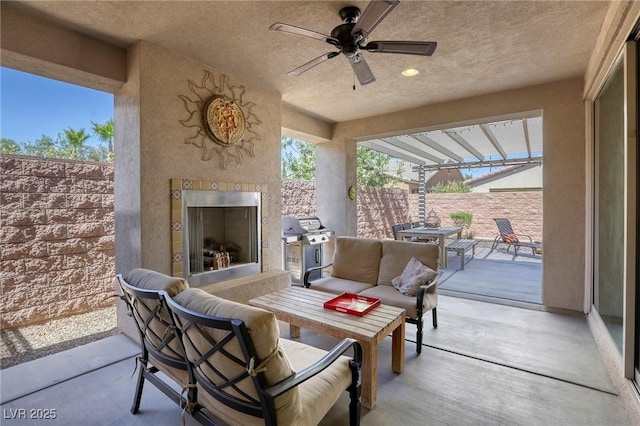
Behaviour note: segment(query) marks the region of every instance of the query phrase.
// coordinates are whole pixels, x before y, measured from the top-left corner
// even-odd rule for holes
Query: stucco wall
[[[406,132],[517,116],[521,112],[541,111],[543,116],[543,150],[545,159],[543,177],[545,188],[543,199],[545,262],[543,273],[543,303],[550,308],[580,311],[584,310],[585,286],[585,169],[585,117],[582,97],[583,81],[580,77],[565,80],[448,102],[428,105],[411,110],[337,124],[334,135],[334,141],[366,140],[381,135],[401,134]],[[325,192],[324,182],[318,181],[318,193]],[[345,144],[344,157],[348,158],[351,148]],[[357,227],[353,226],[345,234],[355,235]],[[346,186],[356,182],[354,178],[346,181]],[[348,165],[355,170],[355,158]],[[353,223],[344,217],[343,222]]]
[[[541,189],[543,186],[543,165],[525,165],[504,173],[478,181],[472,185],[471,192],[489,192],[493,190],[509,190],[529,188],[534,189]]]
[[[171,274],[170,179],[186,179],[247,184],[260,184],[267,198],[263,200],[263,208],[268,210],[269,222],[261,224],[266,233],[263,240],[263,265],[265,270],[281,269],[281,250],[271,249],[279,246],[281,230],[280,219],[281,206],[280,183],[280,130],[281,104],[279,94],[255,88],[193,60],[165,50],[146,42],[139,42],[128,50],[129,78],[127,84],[116,95],[115,121],[117,125],[116,140],[116,242],[124,241],[118,248],[116,263],[118,273],[139,266]],[[209,162],[203,159],[203,151],[194,145],[185,144],[185,139],[194,134],[194,127],[186,127],[179,122],[190,117],[183,96],[193,100],[208,96],[206,90],[191,90],[189,81],[201,86],[207,70],[214,78],[206,84],[211,87],[215,85],[227,96],[242,97],[242,102],[255,104],[250,109],[257,119],[251,128],[260,136],[253,148],[254,157],[244,152],[240,163],[232,161],[223,168],[216,153]],[[134,234],[130,234],[128,224],[133,224]],[[209,149],[220,149],[209,141]],[[201,121],[200,112],[194,116]]]
[[[114,303],[112,282],[114,275],[114,225],[113,166],[100,163],[85,163],[61,160],[45,160],[27,157],[1,156],[0,161],[0,272],[1,282],[0,305],[0,329],[7,329],[89,311]]]

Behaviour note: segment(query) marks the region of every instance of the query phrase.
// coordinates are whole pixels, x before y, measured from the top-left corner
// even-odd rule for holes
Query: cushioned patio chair
[[[505,218],[493,218],[498,228],[499,234],[494,240],[491,250],[492,251],[501,243],[507,244],[507,252],[513,244],[516,256],[517,256],[519,247],[526,247],[531,248],[534,255],[536,254],[536,250],[541,248],[542,244],[539,242],[534,242],[529,235],[520,234],[516,234],[513,229],[509,219]],[[528,239],[528,241],[522,241],[521,237]]]
[[[166,293],[174,296],[188,288],[188,283],[184,279],[171,277],[152,271],[144,269],[135,269],[124,277],[120,273],[116,278],[116,287],[119,291],[121,299],[126,303],[128,309],[136,324],[140,337],[141,353],[137,360],[140,364],[134,400],[130,411],[134,414],[138,412],[145,380],[147,380],[176,402],[182,401],[181,407],[187,402],[176,388],[156,374],[161,371],[175,381],[177,385],[177,389],[188,388],[189,380],[186,360],[179,338],[174,331],[176,328],[171,314],[165,300]]]
[[[191,288],[167,300],[182,338],[183,348],[187,356],[189,373],[195,378],[197,405],[227,425],[317,425],[346,389],[350,393],[349,424],[359,425],[361,408],[359,375],[362,361],[362,347],[354,339],[344,339],[329,352],[298,342],[279,338],[279,328],[274,314],[259,308],[241,304],[214,296],[196,288]],[[350,349],[354,356],[343,356]]]

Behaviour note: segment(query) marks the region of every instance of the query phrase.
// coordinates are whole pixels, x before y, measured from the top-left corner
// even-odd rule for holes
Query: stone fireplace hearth
[[[263,258],[270,256],[270,248],[263,225],[268,222],[266,203],[268,202],[267,185],[210,181],[206,180],[171,179],[171,211],[172,275],[187,278],[192,286],[201,286],[234,278],[265,272],[268,268]],[[194,233],[194,224],[199,223],[196,218],[203,218],[207,223],[214,224],[202,233]],[[191,222],[191,230],[186,229]]]

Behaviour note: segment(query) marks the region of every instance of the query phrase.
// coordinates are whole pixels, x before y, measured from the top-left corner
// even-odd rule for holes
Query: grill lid
[[[316,231],[324,229],[318,217],[307,217],[297,218],[289,216],[283,216],[282,221],[283,233],[288,234],[293,234],[302,235],[307,233]]]

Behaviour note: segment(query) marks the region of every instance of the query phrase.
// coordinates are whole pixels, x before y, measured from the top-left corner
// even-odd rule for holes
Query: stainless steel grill
[[[291,271],[292,277],[292,282],[298,284],[302,283],[305,271],[309,268],[322,265],[323,244],[329,241],[334,232],[325,228],[317,217],[303,217],[299,218],[288,216],[282,218],[283,235],[282,236],[285,248],[285,270]],[[321,275],[320,271],[316,271],[312,274],[310,279],[320,278]]]

